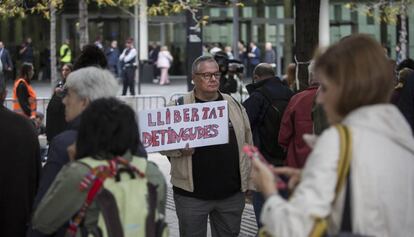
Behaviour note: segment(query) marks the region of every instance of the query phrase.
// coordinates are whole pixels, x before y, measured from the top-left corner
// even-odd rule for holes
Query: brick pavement
[[[173,193],[171,183],[169,182],[170,178],[170,163],[166,157],[158,153],[153,153],[149,154],[149,160],[150,160],[157,164],[160,169],[166,178],[168,187],[167,191],[166,220],[169,226],[170,232],[170,237],[179,237],[178,220],[175,211],[175,207],[173,199]],[[255,236],[257,229],[253,208],[251,204],[246,203],[246,205],[242,216],[242,220],[240,237],[248,237]],[[208,227],[208,236],[211,236],[210,229]]]

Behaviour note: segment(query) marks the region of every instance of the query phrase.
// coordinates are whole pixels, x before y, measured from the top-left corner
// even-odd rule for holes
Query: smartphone
[[[243,148],[243,152],[247,154],[250,159],[254,159],[259,160],[271,168],[273,168],[273,164],[272,166],[263,156],[260,152],[257,147],[250,145],[245,145]],[[275,176],[276,184],[276,188],[280,191],[289,189],[288,188],[287,183],[283,180],[286,180],[282,178],[277,175],[273,175]]]

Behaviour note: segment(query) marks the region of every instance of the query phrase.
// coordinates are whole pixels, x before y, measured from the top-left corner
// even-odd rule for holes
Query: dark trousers
[[[127,67],[123,70],[122,74],[123,86],[122,95],[126,95],[128,87],[129,87],[130,93],[131,95],[135,95],[135,67]]]
[[[241,219],[245,203],[245,195],[241,191],[232,196],[221,200],[203,200],[195,198],[183,196],[176,193],[174,193],[174,198],[179,225],[180,237],[207,237],[207,224],[209,218],[210,224],[212,237],[220,237],[224,236],[229,237],[235,237],[239,236],[241,223]]]

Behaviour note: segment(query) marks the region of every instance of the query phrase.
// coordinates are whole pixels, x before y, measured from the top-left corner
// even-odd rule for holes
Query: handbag
[[[337,172],[337,181],[335,191],[335,197],[332,203],[333,204],[336,200],[346,181],[347,188],[345,195],[345,203],[343,212],[341,225],[339,234],[333,235],[329,235],[326,233],[327,227],[327,218],[316,218],[315,222],[314,227],[309,236],[312,237],[367,237],[366,235],[352,234],[351,207],[350,203],[351,195],[351,183],[350,168],[352,148],[352,140],[351,133],[348,127],[340,124],[335,126],[338,131],[340,138],[340,154],[338,167]]]

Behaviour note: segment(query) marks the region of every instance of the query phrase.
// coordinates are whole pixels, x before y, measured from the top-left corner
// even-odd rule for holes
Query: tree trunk
[[[407,28],[406,24],[407,10],[407,4],[405,0],[402,0],[401,5],[400,15],[401,23],[401,27],[399,36],[400,50],[400,57],[398,57],[399,61],[398,63],[406,59],[407,57]]]
[[[283,59],[282,67],[284,72],[289,63],[293,62],[292,50],[293,36],[293,25],[287,24],[285,24],[284,27],[285,34],[284,35]],[[284,14],[285,18],[293,18],[293,7],[292,0],[284,0]]]
[[[186,14],[186,21],[187,27],[186,25],[187,30],[186,49],[187,80],[187,84],[188,92],[192,90],[194,86],[192,82],[192,64],[196,58],[202,55],[202,25],[195,20],[200,20],[203,14],[201,9],[193,14],[191,11],[187,10],[185,14]]]
[[[50,61],[51,73],[51,86],[52,92],[57,84],[57,59],[56,54],[57,56],[56,43],[56,10],[55,5],[51,4],[49,5],[50,9],[50,55],[51,63]]]
[[[79,39],[80,44],[80,48],[82,49],[84,45],[88,44],[89,43],[88,20],[88,13],[87,4],[86,0],[79,0],[79,29],[80,41]]]
[[[295,0],[296,7],[296,11],[295,26],[296,24],[295,37],[296,41],[295,48],[295,54],[298,65],[297,70],[298,70],[297,74],[296,85],[297,90],[302,90],[308,88],[308,72],[307,68],[316,48],[318,44],[319,38],[319,22],[320,0]]]
[[[385,10],[385,6],[383,5],[381,5],[380,8],[380,19],[381,17],[380,26],[380,37],[381,43],[383,47],[387,48],[387,55],[389,55],[389,50],[388,52],[389,46],[388,37],[387,22],[384,21],[384,20],[386,16]]]

